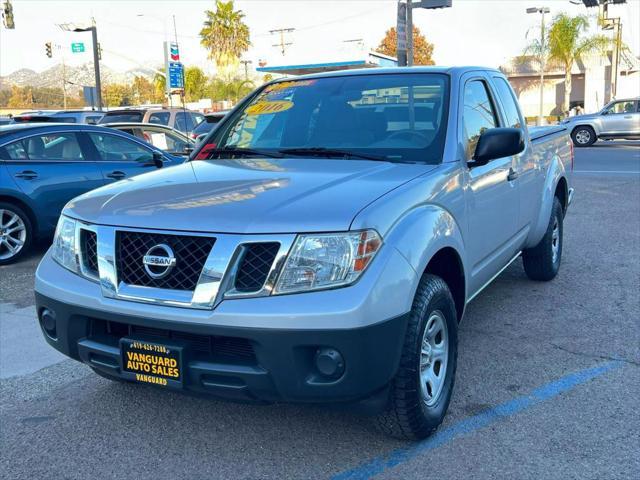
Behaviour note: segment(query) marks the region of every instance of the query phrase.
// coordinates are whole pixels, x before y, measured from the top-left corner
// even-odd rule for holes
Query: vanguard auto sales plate
[[[142,383],[147,383],[162,386],[168,386],[176,388],[182,387],[183,374],[182,369],[182,348],[148,341],[128,338],[122,338],[120,342],[122,355],[122,370],[125,377]]]

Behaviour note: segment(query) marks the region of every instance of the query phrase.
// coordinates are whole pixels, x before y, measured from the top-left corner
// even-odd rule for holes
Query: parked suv
[[[592,145],[599,139],[640,139],[640,98],[616,100],[609,103],[600,111],[596,114],[582,115],[567,118],[561,123],[569,128],[574,145],[578,147],[586,147]]]
[[[498,71],[478,68],[416,67],[337,72],[274,82],[259,88],[223,119],[185,164],[145,175],[80,196],[65,206],[52,247],[38,266],[35,289],[38,317],[46,341],[65,355],[85,363],[106,378],[247,401],[343,404],[375,414],[380,430],[401,438],[424,438],[442,422],[453,393],[458,347],[458,326],[467,304],[512,262],[522,256],[525,272],[532,280],[547,281],[558,275],[563,251],[563,221],[571,200],[572,147],[565,127],[557,126],[528,131],[508,80]]]
[[[65,110],[67,111],[45,112],[35,112],[25,113],[12,117],[16,123],[40,123],[44,122],[55,123],[67,123],[90,124],[97,124],[105,113],[101,111],[83,110]]]
[[[114,123],[120,123],[124,122],[129,123],[133,122],[140,123],[150,123],[169,126],[183,133],[192,132],[196,126],[204,120],[204,115],[200,113],[182,109],[183,108],[167,108],[165,109],[125,109],[108,111],[100,121],[99,124]]]

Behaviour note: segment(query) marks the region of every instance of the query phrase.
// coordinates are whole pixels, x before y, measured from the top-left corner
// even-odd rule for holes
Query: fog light
[[[344,373],[345,367],[345,363],[343,357],[340,352],[332,348],[321,348],[317,350],[315,357],[315,364],[318,371],[324,376],[331,378],[339,378]]]
[[[48,335],[54,339],[56,338],[56,320],[54,312],[46,308],[41,311],[40,317],[40,321],[43,328]]]

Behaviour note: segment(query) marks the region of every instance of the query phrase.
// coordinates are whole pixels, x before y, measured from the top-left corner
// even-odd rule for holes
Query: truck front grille
[[[97,236],[95,232],[89,230],[81,229],[80,234],[80,239],[82,260],[84,267],[88,273],[97,277],[98,275],[98,266],[97,243]]]
[[[187,332],[134,325],[98,319],[92,319],[91,336],[106,335],[118,340],[123,337],[131,336],[144,338],[161,343],[168,340],[174,340],[186,343],[190,351],[200,354],[212,359],[223,360],[241,360],[255,362],[255,353],[251,342],[245,338],[196,334]]]
[[[262,289],[267,279],[268,274],[271,268],[280,247],[280,244],[276,242],[269,242],[265,243],[258,243],[248,244],[241,259],[235,281],[235,289],[239,292],[245,293],[256,292]]]
[[[116,236],[116,251],[118,280],[127,284],[141,286],[177,290],[193,291],[197,284],[198,280],[207,258],[215,242],[214,238],[198,236],[190,236],[128,231],[117,231]],[[159,278],[153,278],[147,271],[143,263],[143,258],[151,248],[163,244],[167,245],[172,249],[177,262],[165,277]]]

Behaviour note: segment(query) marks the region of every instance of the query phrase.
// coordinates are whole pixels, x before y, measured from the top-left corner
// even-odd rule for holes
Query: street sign
[[[71,46],[72,53],[81,53],[85,52],[85,48],[84,43],[80,42],[74,42],[76,43],[72,43]]]
[[[169,89],[184,89],[183,78],[183,67],[182,63],[178,62],[169,62]]]
[[[97,91],[95,87],[87,86],[83,86],[83,95],[85,103],[85,106],[89,106],[95,108],[96,106]]]

